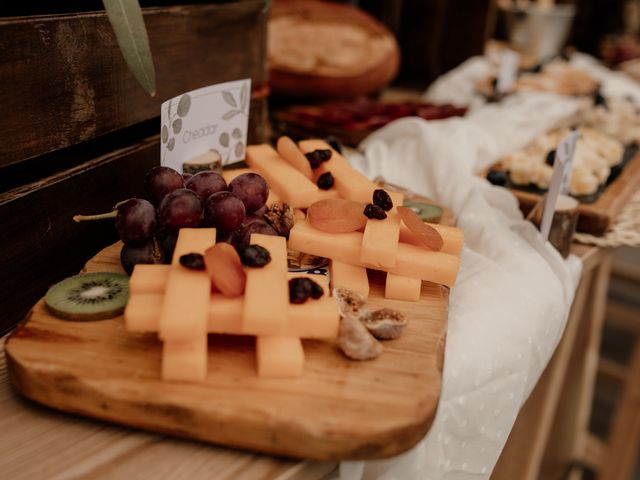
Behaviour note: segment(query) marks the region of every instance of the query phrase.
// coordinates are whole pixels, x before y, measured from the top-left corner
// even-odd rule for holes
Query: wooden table
[[[327,479],[335,475],[337,464],[333,462],[303,462],[260,455],[147,433],[53,411],[18,397],[9,384],[3,351],[4,339],[0,340],[0,471],[7,479],[30,479],[68,477],[93,479],[148,478],[194,479],[214,477],[221,480],[264,479],[290,480],[301,479]],[[575,245],[574,252],[585,262],[582,278],[564,336],[540,381],[521,411],[493,477],[499,479],[536,479],[542,468],[558,471],[583,454],[587,446],[583,440],[592,404],[578,401],[584,398],[592,398],[598,349],[611,262],[611,250]]]

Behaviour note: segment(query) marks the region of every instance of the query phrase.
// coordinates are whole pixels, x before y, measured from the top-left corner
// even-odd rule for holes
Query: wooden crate
[[[249,141],[258,142],[264,139],[266,122],[266,17],[268,12],[266,0],[244,0],[227,3],[147,8],[143,9],[156,71],[157,95],[151,98],[132,76],[123,60],[105,12],[86,12],[75,14],[0,18],[0,99],[6,113],[0,119],[0,138],[3,148],[0,157],[0,221],[4,234],[0,239],[0,263],[2,267],[0,308],[3,312],[0,322],[0,333],[12,327],[52,283],[79,270],[89,257],[116,239],[112,221],[76,225],[72,220],[73,214],[107,211],[119,200],[141,195],[144,171],[159,163],[159,115],[162,102],[185,91],[224,81],[250,77],[253,85]]]

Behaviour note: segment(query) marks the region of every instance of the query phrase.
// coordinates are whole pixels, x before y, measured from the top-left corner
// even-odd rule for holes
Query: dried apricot
[[[344,233],[357,231],[365,226],[367,222],[367,218],[363,213],[363,206],[356,202],[350,200],[334,198],[317,201],[307,209],[307,219],[312,226],[320,230],[330,233]]]
[[[401,219],[411,232],[413,233],[423,246],[435,251],[440,251],[443,246],[443,239],[439,232],[432,227],[427,223],[423,222],[417,214],[411,209],[407,207],[399,206],[396,209]]]
[[[294,141],[287,136],[283,136],[278,139],[276,147],[280,156],[291,164],[308,178],[313,180],[313,173],[309,162],[303,153],[298,148]]]
[[[234,247],[226,243],[217,243],[205,251],[204,258],[206,269],[211,278],[212,283],[223,295],[232,297],[241,295],[245,290],[246,276],[240,258]]]

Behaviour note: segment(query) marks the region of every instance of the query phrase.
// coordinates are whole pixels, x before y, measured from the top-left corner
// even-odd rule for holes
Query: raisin
[[[545,160],[546,164],[550,166],[554,166],[556,153],[556,149],[549,151],[547,155]]]
[[[247,266],[257,268],[261,268],[270,263],[271,259],[269,251],[260,245],[249,245],[238,250],[242,263]]]
[[[331,136],[326,137],[325,140],[333,149],[339,153],[342,153],[342,145],[341,141],[337,138],[333,136],[329,135]]]
[[[309,162],[313,170],[319,167],[321,163],[328,161],[331,157],[332,153],[330,149],[317,149],[313,151],[306,154],[305,155]]]
[[[373,194],[373,204],[378,206],[384,210],[389,211],[393,207],[393,203],[391,198],[385,190],[381,189],[376,189]]]
[[[329,190],[334,184],[334,179],[331,173],[330,172],[326,172],[319,176],[318,180],[317,181],[317,186],[321,189],[325,190]]]
[[[366,217],[370,219],[375,219],[382,220],[387,218],[387,215],[384,210],[380,207],[376,205],[372,204],[368,204],[365,208],[363,212]]]
[[[295,304],[301,304],[307,301],[309,297],[316,299],[320,298],[324,292],[321,286],[309,278],[297,277],[289,280],[289,295],[290,303]]]
[[[203,255],[196,253],[188,253],[190,254],[185,254],[181,256],[179,260],[180,264],[186,268],[193,270],[205,270],[205,266],[204,259]]]

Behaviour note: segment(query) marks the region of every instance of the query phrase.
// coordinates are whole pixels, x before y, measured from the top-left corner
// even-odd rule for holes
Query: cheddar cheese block
[[[248,334],[260,335],[265,334],[277,335],[284,331],[286,326],[289,301],[287,275],[287,243],[284,237],[256,234],[251,234],[251,244],[260,245],[269,251],[272,260],[262,268],[249,268],[246,273],[245,300],[245,307],[243,311],[243,331]]]
[[[356,265],[377,269],[391,273],[417,278],[451,287],[455,282],[461,260],[456,256],[439,252],[433,252],[413,245],[400,243],[398,249],[396,266],[392,268],[380,268],[359,262],[363,233],[355,232],[335,234],[323,232],[314,228],[306,221],[300,221],[294,225],[290,233],[289,242],[290,248],[301,252],[324,257]]]
[[[207,343],[207,334],[195,338],[174,340],[174,339],[165,340],[163,345],[162,366],[162,377],[165,380],[180,381],[191,381],[196,382],[205,380],[207,372],[207,356],[208,352]]]
[[[369,296],[369,283],[366,269],[365,267],[353,265],[332,259],[330,266],[330,277],[332,288],[341,287],[346,287],[361,294],[366,298]]]
[[[262,377],[277,378],[282,378],[297,377],[302,375],[304,363],[304,353],[301,341],[298,337],[270,336],[258,336],[256,339],[256,350],[258,375]]]
[[[393,192],[388,192],[393,202],[393,206],[391,210],[387,212],[387,218],[382,220],[374,219],[368,219],[364,230],[360,255],[360,262],[372,265],[376,268],[382,267],[387,268],[395,267],[398,247],[401,219],[397,212],[396,207],[401,206],[404,198],[403,193]]]
[[[459,256],[464,246],[464,234],[462,229],[450,226],[429,223],[429,226],[433,227],[441,236],[443,240],[443,246],[440,252]],[[400,227],[400,232],[399,239],[401,243],[412,244],[418,246],[423,246],[420,242],[403,222]]]
[[[222,176],[228,185],[233,179],[242,174],[247,173],[259,173],[251,168],[235,168],[233,169],[227,169],[222,171]],[[268,206],[281,202],[280,198],[275,191],[274,193],[273,188],[269,188],[269,192],[266,204]]]
[[[418,278],[414,278],[390,273],[387,272],[385,288],[385,298],[396,300],[410,301],[414,302],[419,300],[421,294],[422,280]]]
[[[339,317],[336,304],[330,293],[327,276],[288,272],[288,278],[305,277],[313,279],[323,288],[325,293],[320,299],[308,299],[304,304],[288,304],[287,323],[284,331],[280,333],[286,336],[292,336],[306,338],[329,339],[337,337],[339,325]],[[240,335],[245,334],[253,334],[243,330],[242,322],[244,305],[244,297],[227,297],[218,293],[211,294],[207,333]],[[127,307],[125,311],[125,323],[127,330],[139,332],[151,332],[157,330],[158,320],[162,305],[163,292],[160,290],[155,292],[134,295],[130,299],[131,308]],[[159,270],[159,277],[164,275]]]
[[[166,286],[166,282],[171,265],[158,265],[136,264],[129,280],[129,291],[130,295],[134,295],[140,293],[164,292]]]
[[[129,331],[136,332],[156,332],[158,329],[158,321],[164,299],[164,284],[156,292],[130,293],[130,295],[124,313],[125,328]],[[166,275],[162,274],[157,276],[166,283],[168,275],[168,271]],[[155,282],[154,287],[160,285],[161,282]]]
[[[318,187],[307,177],[279,155],[277,151],[267,144],[247,146],[246,163],[266,180],[269,185],[270,190],[274,190],[283,201],[293,208],[306,208],[317,200],[318,192]]]
[[[179,260],[182,255],[190,253],[197,253],[204,254],[205,250],[215,243],[216,232],[214,228],[190,229],[182,228],[179,233],[167,281],[162,309],[159,319],[159,332],[162,339],[186,340],[206,336],[209,300],[211,288],[210,278],[206,271],[191,270],[180,265]]]
[[[302,152],[306,154],[318,149],[326,149],[331,150],[332,154],[331,159],[322,163],[314,172],[321,173],[331,172],[334,179],[334,187],[340,194],[344,198],[366,204],[371,202],[373,191],[378,188],[376,184],[359,172],[355,170],[341,154],[331,148],[329,144],[322,140],[314,139],[299,141],[299,146]]]

